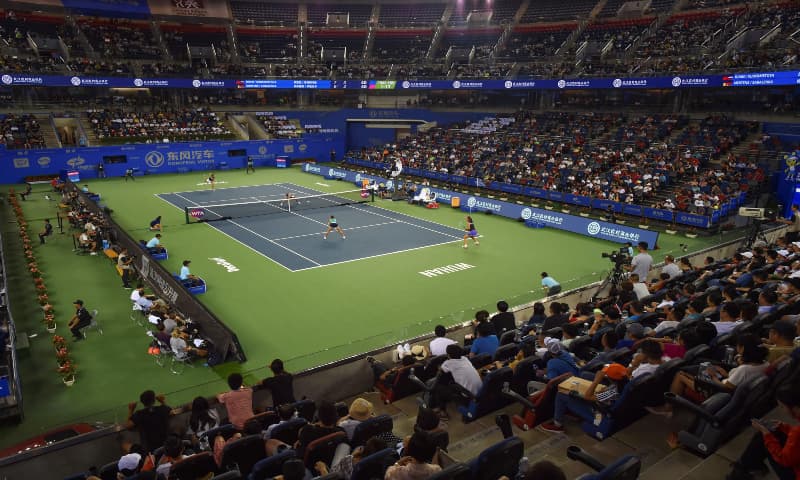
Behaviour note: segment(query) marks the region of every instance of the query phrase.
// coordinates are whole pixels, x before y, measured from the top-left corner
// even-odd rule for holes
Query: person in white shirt
[[[719,314],[719,322],[712,322],[717,331],[717,336],[729,333],[738,325],[742,323],[742,321],[739,317],[741,312],[739,306],[733,302],[727,302],[721,307]]]
[[[674,278],[678,276],[682,273],[678,265],[674,263],[674,257],[671,255],[666,255],[664,259],[665,264],[662,268],[661,273],[666,273],[670,275],[670,279]]]
[[[430,354],[433,356],[445,355],[447,346],[456,343],[454,340],[445,337],[446,333],[446,328],[441,325],[437,325],[434,330],[436,337],[430,342],[429,346]]]
[[[637,297],[637,300],[640,300],[650,295],[649,289],[646,284],[640,281],[639,275],[635,273],[631,273],[629,279],[633,285],[633,290]]]
[[[663,351],[661,344],[652,340],[645,340],[640,345],[640,352],[636,354],[628,368],[628,372],[631,378],[634,379],[642,375],[655,372],[659,365],[663,363],[662,357]]]
[[[639,253],[633,257],[631,265],[627,268],[633,273],[638,274],[640,279],[646,280],[649,271],[652,265],[653,259],[647,252],[648,245],[647,242],[639,242],[638,247]]]
[[[459,396],[458,390],[462,388],[476,396],[482,385],[481,377],[468,358],[464,354],[462,347],[457,344],[447,346],[446,351],[449,358],[440,367],[441,372],[447,373],[451,374],[455,383],[444,385],[439,381],[431,394],[431,404],[436,407],[433,409],[442,417],[447,417],[446,406],[446,402]]]

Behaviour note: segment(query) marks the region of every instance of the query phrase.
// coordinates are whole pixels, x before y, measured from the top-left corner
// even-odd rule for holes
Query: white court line
[[[210,186],[210,183],[206,182],[198,184],[195,185],[199,186]],[[226,184],[229,182],[223,181],[218,181],[220,182],[215,182],[215,186],[217,184]],[[230,188],[232,187],[228,187],[226,188]]]
[[[224,235],[254,252],[255,253],[284,268],[285,269],[290,272],[296,271],[272,258],[262,252],[247,244],[227,233],[206,223],[206,227],[214,229],[215,231]],[[158,197],[163,201],[176,208],[181,209],[181,208],[174,204],[163,198]]]
[[[225,187],[216,190],[223,190],[241,188],[250,188],[268,186],[284,185],[288,183],[283,182],[282,183],[270,184],[248,185],[239,186]],[[167,194],[191,193],[199,191],[204,191],[202,190],[191,190],[193,191],[170,192],[162,193],[156,195]],[[216,183],[221,183],[220,181]],[[294,185],[293,183],[289,185]]]
[[[416,247],[379,254],[357,258],[336,262],[324,264],[319,266],[303,268],[293,271],[296,272],[311,270],[326,267],[354,262],[369,259],[392,255],[402,253],[418,250],[460,242],[461,238],[457,240],[455,240],[428,245]]]
[[[226,221],[241,228],[279,247],[284,249],[289,252],[294,254],[318,266],[322,266],[323,265],[311,259],[300,254],[289,248],[277,243],[273,240],[262,235],[238,223],[231,220]]]
[[[343,231],[348,231],[367,228],[375,227],[397,223],[398,222],[386,222],[374,224],[360,226],[348,228],[344,228]],[[312,233],[299,235],[272,239],[275,241],[280,241],[319,235],[325,232],[316,232]]]
[[[302,255],[287,247],[279,244],[272,240],[238,223],[231,220],[225,220],[228,222],[261,238],[305,260],[318,266],[322,266],[320,263]],[[237,241],[237,242],[246,246],[252,250],[258,251],[250,247],[240,240],[237,239],[219,229],[207,224],[210,227]],[[280,263],[260,252],[261,255],[286,268],[291,271],[293,270]],[[178,194],[174,194],[193,204],[198,207],[202,206]]]
[[[408,218],[412,220],[425,222],[444,227],[450,230],[460,230],[460,229],[434,221],[416,217],[404,213],[398,212],[381,207],[372,202],[367,204],[369,208],[381,210],[396,215]],[[294,184],[288,184],[294,186],[294,187],[308,190],[322,194],[326,193],[306,187],[299,186]],[[434,230],[430,230],[440,234],[453,236],[443,232],[438,232]],[[301,193],[305,193],[301,190],[295,190]],[[402,223],[402,219],[397,221]],[[462,238],[461,236],[452,238]],[[482,238],[483,234],[478,236]],[[353,208],[357,207],[351,206]]]

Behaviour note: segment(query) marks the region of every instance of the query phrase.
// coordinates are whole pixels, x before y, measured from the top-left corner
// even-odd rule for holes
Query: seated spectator
[[[354,431],[358,424],[374,416],[374,408],[372,403],[360,397],[353,400],[348,411],[348,415],[340,419],[337,424],[340,427],[346,432],[349,440],[352,440]]]
[[[138,477],[142,467],[143,466],[144,456],[137,452],[132,452],[122,456],[117,463],[118,474],[117,478],[125,479],[134,477]]]
[[[323,476],[331,473],[340,475],[346,480],[350,479],[356,464],[361,460],[373,454],[381,451],[387,448],[387,443],[378,437],[372,437],[362,446],[357,447],[352,453],[343,457],[328,470],[327,466],[322,462],[315,463],[315,469]],[[333,460],[336,461],[336,456]]]
[[[446,337],[446,328],[442,325],[437,325],[434,330],[435,338],[430,342],[429,347],[430,354],[433,356],[437,356],[446,354],[446,346],[456,343],[455,341]]]
[[[404,456],[397,461],[394,465],[389,467],[386,472],[384,478],[386,480],[423,480],[440,471],[441,467],[434,463],[434,457],[436,453],[436,447],[430,439],[428,434],[424,432],[415,432],[408,441],[408,445],[404,450]]]
[[[494,331],[498,338],[502,336],[505,332],[517,329],[516,328],[516,324],[514,314],[508,311],[509,306],[507,302],[502,300],[497,303],[498,314],[492,316],[490,320],[494,328]]]
[[[126,424],[126,428],[131,429],[135,428],[139,431],[140,444],[145,452],[150,452],[163,445],[169,432],[169,424],[170,418],[174,413],[170,407],[166,405],[164,396],[155,394],[153,390],[147,390],[140,395],[139,399],[142,404],[143,408],[139,410],[135,410],[137,403],[132,401],[128,406],[128,420]],[[159,405],[154,404],[158,401]]]
[[[769,470],[763,460],[768,461],[772,469],[780,479],[800,478],[800,426],[773,420],[767,421],[754,420],[750,423],[757,432],[733,466],[731,473],[727,476],[725,480],[749,480],[754,478],[752,473],[768,474]],[[780,388],[776,393],[778,405],[796,421],[800,420],[800,390],[793,386],[786,385]]]
[[[712,322],[717,331],[717,335],[725,334],[730,332],[738,325],[742,323],[740,316],[740,308],[735,302],[728,302],[723,305],[719,313],[719,322]]]
[[[189,359],[189,360],[195,357],[206,357],[208,354],[207,350],[194,347],[194,346],[187,344],[186,340],[188,339],[189,335],[180,331],[177,329],[173,329],[171,334],[170,345],[173,355],[180,360]]]
[[[296,402],[293,390],[293,375],[285,371],[283,361],[279,359],[274,359],[269,366],[274,376],[265,379],[261,381],[260,385],[266,389],[270,390],[274,408],[286,404],[292,404]]]
[[[260,422],[256,419],[252,419],[247,420],[241,432],[237,432],[228,439],[226,440],[222,435],[218,435],[215,437],[212,450],[214,458],[218,466],[222,468],[222,456],[225,446],[245,436],[260,435],[262,430]],[[263,453],[266,454],[266,444],[265,444]]]
[[[191,413],[188,423],[187,435],[191,440],[193,445],[197,445],[202,450],[210,450],[209,439],[202,435],[206,432],[221,425],[219,415],[215,409],[210,408],[208,401],[205,397],[199,396],[193,400],[191,407]]]
[[[667,313],[666,319],[662,321],[655,327],[654,332],[657,334],[669,328],[677,328],[685,316],[686,308],[684,305],[680,305],[673,307],[669,307],[665,309]]]
[[[491,323],[486,322],[478,326],[478,337],[473,342],[471,347],[469,356],[472,357],[483,354],[488,354],[493,356],[499,345],[499,338],[494,334],[494,330]]]
[[[317,412],[317,422],[308,424],[300,430],[298,440],[293,447],[297,453],[298,457],[302,458],[305,453],[305,448],[312,442],[317,439],[339,431],[344,431],[341,427],[337,426],[337,414],[335,405],[331,402],[323,401],[318,405]]]
[[[545,346],[547,350],[546,358],[546,368],[543,376],[549,381],[565,373],[570,373],[577,376],[579,369],[572,356],[562,345],[558,339],[551,338],[545,340]]]
[[[637,342],[646,338],[646,329],[641,323],[629,323],[627,326],[624,338],[619,341],[615,347],[616,349],[623,348],[632,348]]]
[[[273,424],[268,427],[265,433],[265,439],[269,440],[271,438],[271,434],[274,428],[278,425],[286,423],[294,418],[296,413],[293,404],[283,404],[277,407],[277,412],[280,419],[278,423]]]
[[[540,302],[536,302],[533,306],[533,313],[531,317],[528,321],[527,325],[530,326],[538,325],[543,323],[547,317],[545,313],[545,308],[544,304]]]
[[[675,258],[671,255],[666,255],[664,258],[665,265],[661,268],[661,274],[665,273],[669,275],[669,279],[672,279],[681,275],[682,272],[680,267],[675,263]]]
[[[448,359],[441,364],[440,371],[452,375],[453,383],[446,384],[442,381],[437,381],[434,389],[431,393],[431,405],[439,416],[447,418],[446,407],[447,402],[461,398],[460,391],[465,390],[475,397],[482,385],[482,381],[478,372],[468,358],[464,357],[462,348],[456,344],[447,346],[447,351]]]
[[[633,290],[638,300],[640,300],[650,295],[650,292],[646,284],[640,281],[639,275],[636,273],[630,273],[629,279],[633,286]]]
[[[86,232],[83,232],[78,235],[78,242],[80,247],[85,249],[89,251],[91,255],[96,255],[97,245],[96,241]]]
[[[217,395],[217,400],[226,407],[228,419],[238,430],[243,430],[245,422],[249,419],[254,416],[253,407],[253,397],[251,388],[243,386],[243,378],[241,374],[237,373],[231,373],[227,379],[230,391]]]
[[[146,243],[146,247],[150,253],[162,253],[165,251],[165,247],[161,243],[161,235],[162,234],[158,233]]]
[[[774,363],[781,358],[791,354],[795,347],[794,341],[797,328],[791,322],[784,320],[778,320],[770,328],[768,338],[764,343],[769,351],[767,359],[770,363]]]
[[[593,382],[582,397],[569,395],[559,392],[556,396],[554,415],[552,421],[541,424],[538,428],[547,432],[560,433],[564,431],[564,418],[568,410],[584,421],[594,421],[594,402],[601,403],[613,407],[614,402],[618,399],[628,380],[627,370],[622,364],[612,363],[596,373]],[[603,381],[610,381],[610,385],[599,391],[598,388]]]
[[[567,323],[562,328],[562,335],[561,344],[565,349],[569,349],[570,345],[575,338],[580,335],[580,328],[578,324],[574,323]]]
[[[176,434],[169,434],[166,439],[163,446],[163,453],[157,460],[153,454],[147,456],[141,471],[150,471],[155,470],[156,474],[167,478],[172,465],[186,457],[182,454],[184,453],[184,446],[181,437]]]
[[[633,379],[645,374],[652,373],[663,363],[662,356],[663,354],[662,345],[658,342],[651,340],[646,340],[640,343],[640,352],[636,354],[628,367],[628,376]]]
[[[758,301],[758,314],[768,314],[773,312],[776,308],[777,299],[777,295],[775,291],[771,290],[764,290],[759,294]]]
[[[38,235],[40,240],[40,244],[45,244],[45,238],[53,234],[53,228],[51,223],[49,219],[44,219],[44,225],[42,231]]]
[[[546,332],[554,328],[559,327],[568,322],[568,316],[563,312],[561,308],[561,304],[557,302],[552,302],[549,307],[550,315],[544,321],[542,325],[541,331]]]

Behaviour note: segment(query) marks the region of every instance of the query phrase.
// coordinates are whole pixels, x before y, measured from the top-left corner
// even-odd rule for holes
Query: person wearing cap
[[[634,322],[626,324],[625,338],[621,339],[615,346],[616,349],[633,347],[635,343],[645,338],[646,336],[646,329],[642,324]]]
[[[779,219],[778,221],[787,225],[789,225],[785,236],[789,242],[793,242],[797,241],[800,234],[800,206],[797,204],[793,204],[791,207],[791,217],[787,219]]]
[[[179,277],[182,283],[186,285],[196,286],[200,284],[201,282],[200,278],[190,273],[189,265],[191,264],[191,260],[183,260],[180,272]]]
[[[768,339],[765,339],[764,343],[767,347],[769,351],[767,359],[771,364],[775,364],[778,359],[790,355],[795,348],[794,341],[797,328],[791,322],[784,320],[780,320],[773,323],[769,330]]]
[[[561,286],[559,282],[558,282],[546,272],[541,272],[541,283],[542,289],[546,291],[548,296],[556,295],[561,292]]]
[[[138,453],[128,453],[120,458],[117,464],[118,471],[122,476],[122,478],[126,478],[131,477],[137,474],[142,466],[142,455]]]
[[[165,251],[165,247],[161,244],[161,240],[162,234],[158,233],[153,237],[146,243],[146,247],[150,253],[162,253]]]
[[[84,306],[84,302],[80,299],[73,301],[73,306],[77,310],[69,322],[68,325],[73,336],[74,341],[79,341],[84,338],[80,330],[90,325],[92,317],[88,311]]]
[[[583,397],[571,394],[557,393],[555,401],[555,406],[553,419],[540,425],[539,429],[548,432],[559,433],[564,432],[564,417],[568,410],[585,421],[593,421],[595,414],[595,403],[602,404],[613,407],[614,402],[618,399],[628,380],[628,373],[626,367],[618,363],[613,363],[606,366],[597,372],[591,384],[587,389]],[[597,389],[603,381],[610,381],[609,385],[598,393]]]
[[[555,338],[549,338],[544,341],[547,352],[547,361],[545,369],[544,376],[547,380],[551,380],[565,373],[569,373],[573,375],[577,375],[579,369],[572,355],[562,346],[561,341]]]
[[[360,397],[353,400],[348,411],[348,415],[340,419],[337,424],[340,427],[345,431],[349,440],[352,440],[355,429],[360,423],[374,416],[374,408],[372,403]]]

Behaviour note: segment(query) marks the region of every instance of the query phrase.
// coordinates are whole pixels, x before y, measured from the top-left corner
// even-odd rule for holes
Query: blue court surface
[[[261,216],[246,216],[211,222],[207,224],[289,270],[294,272],[455,242],[463,238],[461,230],[381,208],[374,203],[337,205],[332,201],[331,206],[293,211],[275,211]],[[322,192],[289,183],[275,184],[168,193],[157,194],[159,198],[182,210],[186,207],[199,207],[222,204],[271,200],[279,200],[290,192],[298,198],[336,192]],[[329,215],[334,215],[345,233],[346,240],[334,231],[323,239]],[[200,224],[191,228],[206,228]]]

